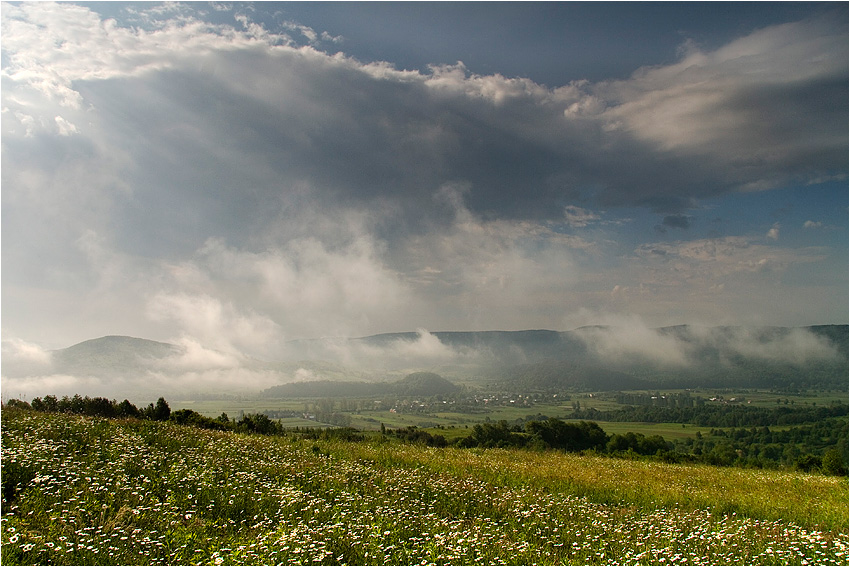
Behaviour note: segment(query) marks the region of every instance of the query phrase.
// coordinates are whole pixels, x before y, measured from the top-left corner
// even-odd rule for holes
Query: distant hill
[[[410,374],[401,380],[389,385],[397,394],[408,396],[423,396],[450,395],[459,391],[460,387],[439,375],[431,372],[417,372]]]
[[[499,361],[513,364],[555,358],[566,358],[585,355],[587,351],[585,344],[571,332],[561,332],[549,330],[523,330],[519,331],[439,331],[430,333],[443,344],[459,352],[477,352]],[[406,333],[389,333],[349,339],[350,344],[363,344],[379,347],[388,347],[401,341],[414,342],[420,338],[418,333],[408,332]]]
[[[316,380],[312,381],[284,383],[264,390],[259,394],[264,398],[328,398],[351,397],[364,397],[381,396],[391,392],[385,383],[367,382],[358,382],[323,380]]]
[[[609,326],[588,326],[565,332],[543,330],[462,332],[432,332],[433,336],[459,353],[474,352],[479,354],[481,383],[506,389],[587,389],[608,390],[665,387],[688,388],[703,387],[813,388],[848,389],[848,325],[825,325],[795,328],[779,327],[698,327],[681,325],[651,329],[642,329],[639,337],[630,335],[630,330]],[[417,333],[393,333],[353,339],[349,342],[388,348],[400,342],[414,342],[420,338]]]
[[[35,376],[95,377],[95,381],[68,382],[68,389],[88,385],[92,394],[111,384],[119,397],[125,391],[171,388],[184,392],[214,395],[219,391],[250,395],[265,390],[263,395],[289,397],[375,396],[385,394],[419,396],[444,395],[457,391],[457,381],[472,386],[510,390],[599,390],[714,387],[848,389],[848,325],[825,325],[795,328],[775,327],[697,327],[684,325],[650,329],[590,326],[564,332],[546,330],[409,333],[390,333],[364,337],[290,341],[281,352],[279,360],[261,360],[203,349],[203,360],[180,345],[124,336],[105,336],[51,352],[49,368],[42,365]],[[4,379],[19,389],[38,382],[28,381],[12,364],[4,364]],[[244,377],[249,376],[255,389],[251,391]]]
[[[107,336],[100,338],[88,340],[64,349],[52,351],[53,372],[60,374],[90,376],[124,376],[146,372],[151,366],[164,359],[182,355],[184,350],[178,345],[125,336]]]
[[[597,391],[643,389],[650,386],[649,382],[622,372],[596,365],[580,364],[562,360],[551,360],[534,363],[507,367],[495,370],[491,375],[495,385],[501,389],[514,389],[518,391],[559,391],[566,390]]]
[[[689,353],[691,363],[681,368],[666,368],[647,364],[631,367],[630,373],[650,379],[654,382],[672,387],[692,387],[811,388],[848,389],[848,325],[824,325],[798,328],[776,327],[745,327],[735,326],[700,328],[685,326],[667,327],[657,330],[660,336],[675,338]]]
[[[307,397],[359,397],[393,395],[408,397],[428,397],[440,395],[450,395],[459,391],[460,387],[439,375],[431,372],[416,372],[408,375],[402,379],[394,382],[344,382],[323,380],[319,381],[301,382],[284,384],[267,389],[262,393],[263,397],[280,398]]]
[[[848,353],[848,325],[816,325],[805,328],[817,335],[823,337],[828,340],[846,357]]]

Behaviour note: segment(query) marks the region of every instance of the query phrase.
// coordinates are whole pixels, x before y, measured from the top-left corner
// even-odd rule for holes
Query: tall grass
[[[732,513],[762,520],[786,520],[811,529],[848,530],[848,478],[790,472],[625,460],[601,456],[570,453],[505,450],[498,449],[476,450],[450,448],[437,449],[414,446],[363,444],[336,444],[333,451],[344,458],[362,458],[373,459],[384,466],[424,466],[436,472],[448,472],[460,476],[474,476],[490,482],[515,486],[531,486],[583,496],[597,503],[615,504],[623,502],[646,509],[662,506],[689,510],[706,509],[719,513]]]
[[[680,467],[553,454],[500,451],[441,450],[377,442],[352,443],[252,436],[199,430],[166,423],[103,420],[5,409],[2,416],[2,564],[312,564],[847,564],[846,481],[803,475]],[[760,506],[758,499],[782,498],[779,507]],[[781,494],[788,489],[807,496],[797,499]],[[801,501],[807,497],[821,500],[817,507]]]

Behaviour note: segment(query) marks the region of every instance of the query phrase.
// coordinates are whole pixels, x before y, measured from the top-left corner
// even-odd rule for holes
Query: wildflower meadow
[[[585,455],[510,450],[477,450],[403,445],[384,438],[361,441],[315,440],[292,435],[261,436],[198,429],[167,422],[47,414],[8,407],[2,414],[2,563],[7,565],[310,564],[406,565],[445,564],[683,564],[844,565],[848,564],[847,478],[776,471],[754,471],[628,461]]]

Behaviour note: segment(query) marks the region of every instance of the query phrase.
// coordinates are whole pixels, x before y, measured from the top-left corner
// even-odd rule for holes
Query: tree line
[[[847,404],[833,403],[828,405],[816,406],[801,406],[757,407],[733,404],[713,405],[699,405],[695,407],[680,407],[661,405],[643,405],[627,407],[608,411],[601,411],[594,408],[574,410],[568,418],[591,420],[625,422],[672,423],[687,423],[704,427],[753,427],[785,425],[793,425],[818,422],[830,418],[847,416],[850,409]]]
[[[669,442],[659,435],[648,436],[632,432],[609,435],[593,420],[569,421],[540,415],[521,423],[509,424],[504,420],[494,423],[480,423],[473,426],[469,435],[450,442],[442,435],[431,433],[413,426],[394,430],[381,426],[381,436],[395,438],[403,442],[439,447],[453,445],[464,448],[519,448],[533,450],[556,450],[570,452],[590,452],[628,458],[648,458],[670,462],[704,463],[714,465],[767,468],[790,467],[800,470],[846,476],[848,472],[848,420],[846,414],[835,416],[841,405],[814,408],[800,408],[789,413],[786,408],[722,407],[708,415],[731,416],[771,419],[782,424],[789,419],[793,423],[804,418],[822,418],[811,423],[787,429],[771,429],[765,425],[733,428],[729,430],[712,428],[708,435]],[[349,427],[333,429],[284,429],[280,422],[264,414],[245,414],[238,420],[230,418],[224,413],[214,419],[189,409],[172,411],[164,397],[140,409],[126,399],[120,403],[106,398],[74,396],[34,398],[31,403],[12,399],[5,406],[48,412],[60,412],[110,418],[128,418],[170,422],[206,429],[268,435],[293,434],[312,439],[341,439],[358,442],[366,438],[361,432]],[[615,413],[633,410],[660,410],[675,411],[699,408],[641,407],[609,412],[578,410],[573,413]],[[724,427],[725,419],[704,419],[709,422],[721,422],[717,427]]]
[[[474,426],[470,435],[457,441],[459,447],[504,448],[524,448],[540,450],[551,449],[572,452],[592,451],[600,453],[619,454],[651,455],[672,449],[672,445],[657,435],[647,437],[639,433],[614,434],[609,436],[597,423],[588,421],[568,422],[555,418],[549,418],[540,421],[534,420],[528,421],[523,425],[510,425],[504,420],[494,423],[481,423]]]
[[[10,407],[20,407],[37,411],[56,413],[67,413],[107,418],[131,418],[158,421],[170,421],[182,425],[187,425],[205,429],[263,434],[268,435],[281,434],[285,432],[279,421],[273,420],[263,414],[245,414],[238,420],[230,418],[225,412],[216,418],[209,418],[190,409],[171,410],[169,405],[163,397],[145,407],[139,408],[126,399],[121,402],[102,397],[94,397],[75,395],[71,397],[65,396],[61,398],[49,395],[42,398],[36,397],[29,403],[14,399],[5,404]]]
[[[786,467],[809,472],[818,470],[828,474],[848,475],[848,452],[847,417],[829,419],[819,422],[785,429],[762,427],[723,429],[711,429],[707,435],[698,434],[693,438],[678,439],[675,443],[676,452],[712,465],[733,466],[752,468],[771,468]]]
[[[658,460],[671,463],[700,463],[718,466],[733,466],[749,468],[791,468],[804,471],[846,476],[848,472],[847,421],[846,416],[785,430],[771,430],[767,427],[729,430],[713,429],[705,436],[698,432],[695,437],[669,442],[659,435],[646,436],[635,432],[607,435],[597,423],[587,421],[567,422],[554,418],[511,425],[506,421],[478,424],[474,426],[470,435],[456,441],[456,445],[462,447],[503,448],[522,448],[536,450],[560,450],[568,452],[590,452],[626,458]],[[419,432],[418,438],[406,433],[402,438],[430,444],[427,432]]]

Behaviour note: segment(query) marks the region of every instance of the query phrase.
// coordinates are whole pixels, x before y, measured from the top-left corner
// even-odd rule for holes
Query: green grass
[[[689,424],[671,423],[616,422],[606,422],[601,421],[597,422],[608,435],[619,434],[623,434],[629,432],[640,433],[646,436],[659,435],[669,441],[689,437],[694,437],[698,431],[703,435],[707,435],[711,428],[709,427],[702,427]]]
[[[310,405],[316,401],[299,399],[287,400],[274,400],[180,400],[169,403],[175,408],[181,408],[190,409],[208,417],[214,418],[220,416],[223,412],[228,414],[231,418],[238,417],[241,411],[246,414],[261,413],[268,410],[289,410],[305,413],[305,405]]]
[[[417,447],[375,446],[362,444],[339,446],[349,458],[367,458],[390,464],[432,468],[435,472],[450,470],[460,476],[475,475],[492,482],[507,482],[512,485],[537,486],[584,496],[596,502],[613,504],[627,502],[631,505],[650,509],[657,506],[694,510],[706,509],[769,521],[788,520],[810,528],[848,530],[847,479],[798,473],[695,465],[674,465],[656,462],[624,460],[602,456],[509,450],[428,449]]]
[[[294,436],[264,437],[201,430],[165,423],[52,415],[7,408],[3,411],[2,456],[3,501],[0,558],[3,564],[510,564],[847,564],[847,479],[793,473],[669,465],[566,454],[497,450],[432,449],[379,439],[357,443],[306,440]]]
[[[609,435],[631,432],[642,434],[646,436],[659,435],[669,441],[682,438],[693,437],[699,432],[706,436],[712,428],[696,426],[688,424],[684,425],[677,423],[663,423],[621,422],[601,422],[596,422]],[[448,440],[456,439],[467,436],[471,433],[471,423],[468,428],[462,425],[446,426],[442,428],[434,427],[425,428],[429,433],[442,435]],[[782,427],[774,427],[770,429],[782,429]]]

